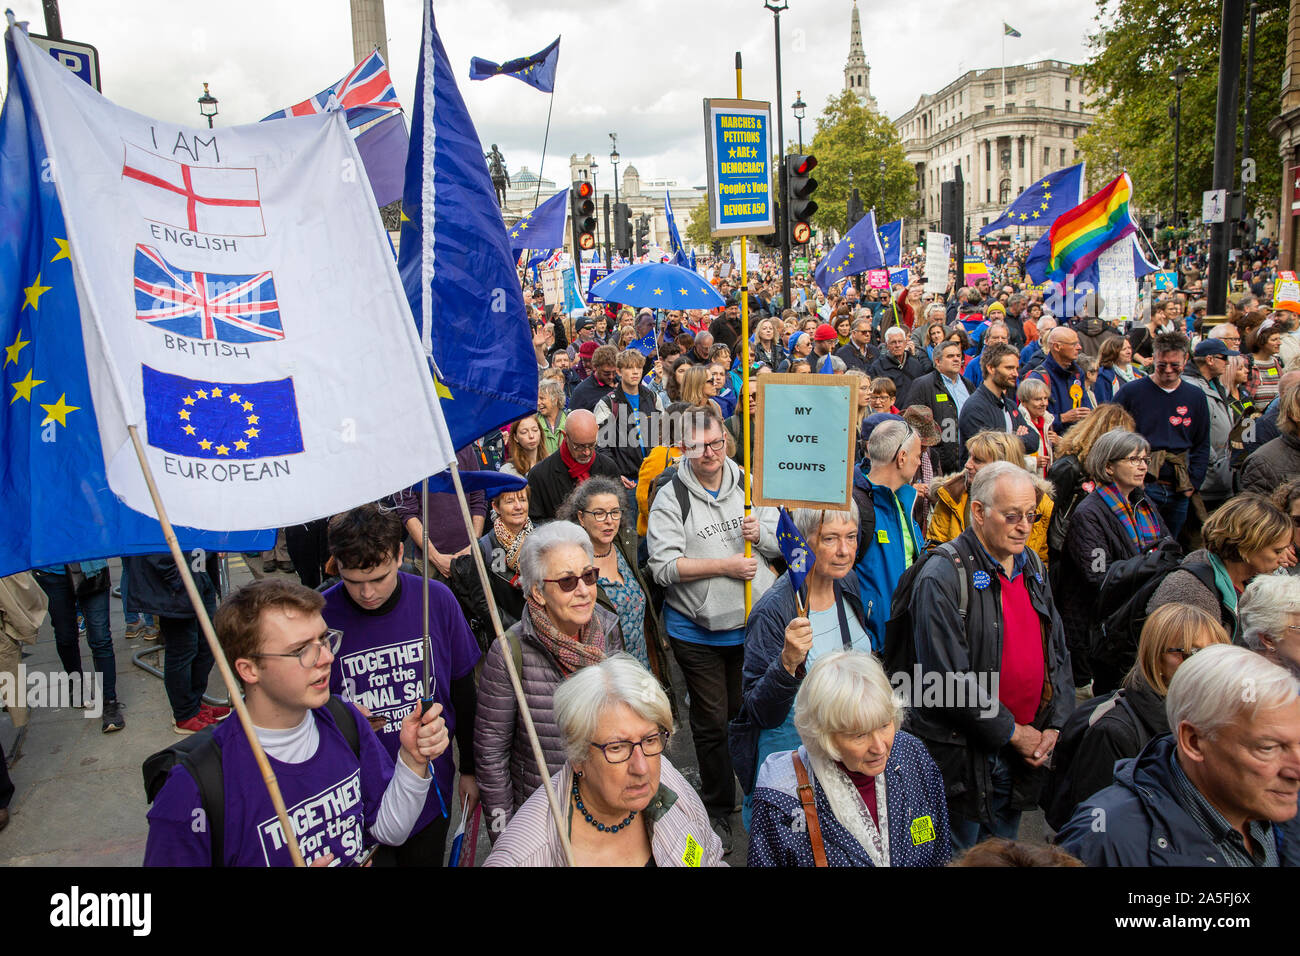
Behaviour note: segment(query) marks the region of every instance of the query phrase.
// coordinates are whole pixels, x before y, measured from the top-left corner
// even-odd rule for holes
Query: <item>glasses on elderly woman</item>
[[[639,746],[642,750],[643,755],[647,757],[659,755],[663,752],[670,736],[669,732],[661,730],[638,741],[620,740],[604,744],[598,744],[592,741],[590,745],[601,750],[607,762],[614,764],[619,764],[629,760],[634,749]]]
[[[568,574],[556,579],[542,579],[546,583],[555,583],[564,593],[570,593],[575,590],[579,581],[590,587],[596,585],[598,578],[598,569],[589,566],[581,575]]]

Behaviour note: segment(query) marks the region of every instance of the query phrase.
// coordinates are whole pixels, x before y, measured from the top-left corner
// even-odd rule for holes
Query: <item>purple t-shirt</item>
[[[379,734],[380,742],[396,761],[400,745],[401,722],[419,700],[423,669],[422,613],[419,576],[400,573],[396,603],[384,613],[364,611],[351,601],[342,582],[326,590],[323,615],[328,626],[343,630],[342,644],[331,669],[330,684],[331,692],[362,705],[388,721]],[[439,582],[429,580],[429,618],[435,681],[435,701],[441,703],[449,737],[455,733],[456,717],[450,701],[450,683],[472,673],[481,652],[450,589]],[[451,746],[434,763],[435,779],[450,810],[455,767]],[[411,832],[416,834],[441,812],[436,794],[431,789],[425,807]]]
[[[289,764],[268,756],[306,863],[332,852],[335,866],[351,863],[373,840],[369,834],[394,770],[394,759],[388,755],[363,717],[355,713],[360,740],[360,761],[325,706],[312,711],[320,738],[315,755],[304,763]],[[214,737],[221,744],[225,800],[223,833],[225,865],[251,867],[292,865],[281,827],[241,724],[233,717],[217,727]],[[211,847],[196,783],[184,766],[174,766],[148,814],[149,826],[144,866],[211,866]]]

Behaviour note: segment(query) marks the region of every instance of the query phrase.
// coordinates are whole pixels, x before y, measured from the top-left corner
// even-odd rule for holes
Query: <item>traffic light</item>
[[[632,250],[632,234],[630,205],[624,203],[617,203],[614,208],[614,221],[613,226],[614,244],[620,255],[629,256]]]
[[[646,254],[648,250],[649,217],[644,214],[638,217],[635,236],[636,240],[636,254],[638,258]]]
[[[811,219],[819,205],[811,198],[819,183],[810,174],[817,164],[816,158],[811,155],[790,154],[784,157],[786,165],[786,201],[791,244],[799,245],[806,244],[811,238]]]
[[[573,183],[570,190],[571,212],[571,219],[573,226],[575,253],[580,250],[585,251],[593,249],[596,243],[595,236],[596,225],[594,195],[594,187],[591,182],[583,180]]]

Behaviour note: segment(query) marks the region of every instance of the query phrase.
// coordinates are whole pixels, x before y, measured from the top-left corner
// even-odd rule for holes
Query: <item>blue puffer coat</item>
[[[917,556],[924,551],[924,539],[919,526],[912,517],[917,495],[916,489],[910,484],[903,485],[896,494],[888,486],[876,484],[867,477],[855,476],[855,484],[860,481],[869,485],[875,512],[875,539],[868,542],[864,553],[855,568],[861,587],[860,592],[861,602],[866,611],[867,625],[871,635],[872,649],[878,653],[882,651],[893,592],[907,565],[904,552],[905,545],[899,507],[910,525]]]
[[[952,852],[943,778],[923,744],[910,734],[898,731],[885,770],[877,779],[877,788],[884,780],[886,789],[890,867],[936,867],[948,864]],[[749,867],[815,866],[805,815],[797,791],[797,783],[790,750],[771,755],[760,770],[754,795],[748,858]],[[870,855],[853,832],[867,833],[863,819],[842,821],[834,814],[821,774],[811,773],[817,816],[829,866],[874,866]],[[860,795],[842,772],[837,780],[828,782],[840,806],[861,815],[865,812]],[[799,755],[806,769],[811,765],[806,748],[800,746]]]

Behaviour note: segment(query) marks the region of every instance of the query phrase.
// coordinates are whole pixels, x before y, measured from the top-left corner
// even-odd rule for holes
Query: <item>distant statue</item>
[[[497,145],[492,143],[491,152],[484,155],[488,162],[490,176],[497,195],[499,206],[504,207],[505,192],[510,186],[510,178],[506,169],[504,158]]]

